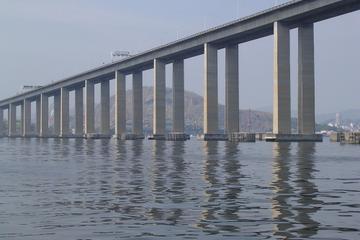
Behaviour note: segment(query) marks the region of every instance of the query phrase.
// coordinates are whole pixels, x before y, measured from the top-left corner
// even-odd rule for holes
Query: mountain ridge
[[[203,97],[191,91],[185,91],[185,127],[187,132],[192,133],[198,133],[202,132],[203,120]],[[263,132],[271,131],[272,127],[272,115],[273,114],[259,111],[240,110],[239,116],[240,120],[240,131]],[[143,99],[144,109],[143,113],[144,119],[144,133],[151,133],[152,125],[153,97],[153,87],[143,86]],[[166,88],[166,126],[167,131],[171,131],[172,125],[172,88]],[[126,95],[126,110],[127,128],[129,132],[131,130],[132,114],[132,90],[127,90]],[[111,128],[113,129],[115,125],[114,110],[115,100],[115,96],[110,96],[110,117]],[[224,125],[224,115],[225,109],[224,105],[219,104],[219,129],[222,130]],[[96,115],[99,116],[101,109],[100,102],[95,106]],[[100,126],[100,119],[96,119],[96,125]]]

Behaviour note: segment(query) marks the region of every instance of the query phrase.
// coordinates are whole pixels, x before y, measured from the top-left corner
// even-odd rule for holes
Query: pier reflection
[[[179,207],[185,202],[186,196],[186,180],[185,178],[186,174],[185,169],[186,171],[186,165],[184,157],[185,151],[185,142],[178,142],[176,141],[172,143],[171,163],[172,165],[171,170],[168,175],[169,184],[169,188],[168,190],[170,203],[172,207],[171,208],[167,217],[167,220],[171,222],[175,226],[184,213],[184,209]]]
[[[143,204],[147,202],[146,192],[145,188],[146,184],[144,180],[144,162],[142,161],[143,151],[143,141],[139,140],[131,141],[131,148],[130,153],[128,159],[128,167],[122,178],[123,181],[127,179],[127,184],[122,184],[125,185],[124,190],[126,191],[125,200],[126,206],[124,208],[124,213],[127,218],[139,219],[144,219],[145,211]]]
[[[151,173],[150,180],[150,184],[152,199],[153,204],[148,211],[147,214],[149,218],[157,221],[163,220],[166,216],[165,215],[165,211],[161,208],[157,206],[164,204],[167,196],[166,191],[166,176],[168,169],[167,163],[165,155],[166,145],[166,141],[153,141],[152,158],[150,169]]]
[[[219,227],[220,230],[223,231],[235,233],[240,231],[239,224],[239,213],[241,206],[240,202],[239,204],[240,193],[242,190],[240,167],[241,167],[239,159],[239,144],[235,142],[225,142],[225,153],[223,163],[223,175],[224,181],[223,188],[224,192],[223,196],[221,200],[223,206],[220,214],[225,221]]]
[[[303,238],[309,238],[317,234],[320,224],[312,218],[312,215],[320,209],[323,202],[316,199],[318,191],[317,187],[313,180],[314,180],[314,173],[316,172],[314,164],[314,155],[316,151],[316,143],[299,143],[298,146],[297,157],[298,155],[297,170],[297,177],[296,184],[299,189],[298,203],[301,206],[297,206],[297,212],[296,221],[304,226],[298,230],[298,234]]]
[[[290,159],[291,161],[290,149],[291,143],[273,143],[273,167],[272,165],[273,172],[272,187],[273,187],[272,210],[272,216],[275,221],[274,231],[274,235],[283,237],[291,239],[295,236],[290,232],[293,227],[293,220],[295,215],[292,208],[291,202],[291,198],[294,197],[294,190],[290,183],[291,182],[290,175],[291,175],[290,168]]]
[[[294,146],[289,143],[274,143],[273,148],[273,176],[272,185],[273,189],[272,208],[272,216],[275,221],[275,225],[273,231],[275,236],[281,236],[290,239],[298,237],[307,238],[316,235],[320,224],[311,217],[320,209],[322,202],[316,199],[318,190],[316,184],[312,181],[315,170],[314,165],[315,143],[298,143],[297,147],[296,156],[297,162],[290,162],[294,158],[291,154],[291,147]]]
[[[214,141],[203,142],[204,153],[203,168],[203,178],[206,184],[204,192],[204,202],[201,206],[202,209],[199,221],[196,226],[200,228],[204,231],[213,234],[220,232],[213,223],[217,218],[217,214],[220,210],[220,206],[218,203],[219,193],[218,193],[220,185],[217,170],[219,166],[218,151],[218,142]]]
[[[113,196],[115,199],[111,206],[109,210],[119,213],[120,212],[125,214],[127,207],[124,203],[124,198],[125,200],[128,193],[127,181],[125,180],[128,176],[128,170],[127,151],[126,146],[123,141],[115,142],[115,155],[113,161],[113,169],[114,173],[113,176],[113,180],[114,184],[112,192]]]
[[[241,177],[240,168],[240,163],[238,157],[239,150],[238,147],[238,143],[232,142],[226,142],[225,145],[224,173],[225,174],[224,178],[225,182],[225,193],[223,198],[224,206],[223,213],[223,217],[227,220],[238,220],[238,214],[240,207],[238,203],[238,198],[240,193],[242,189],[242,185],[240,181]]]

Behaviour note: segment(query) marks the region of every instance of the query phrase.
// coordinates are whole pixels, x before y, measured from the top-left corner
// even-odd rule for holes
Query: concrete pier
[[[109,81],[102,81],[101,84],[101,99],[100,97],[101,105],[101,135],[104,137],[110,137],[110,85]]]
[[[298,33],[298,73],[298,134],[315,134],[315,87],[314,46],[314,28],[313,24],[308,24],[306,25],[300,25]]]
[[[201,139],[206,141],[217,140],[228,140],[227,136],[225,134],[219,133],[218,126],[218,69],[217,48],[210,44],[205,42],[204,47],[204,85],[205,89],[204,94],[204,108],[203,112],[204,122],[204,133]]]
[[[41,100],[40,106],[41,104],[40,113],[40,137],[47,137],[48,133],[48,96],[45,94],[41,94]]]
[[[144,138],[143,131],[143,76],[141,71],[133,73],[133,78],[132,82],[133,94],[132,98],[133,106],[133,114],[132,119],[133,123],[132,134],[131,138],[134,139],[142,139]]]
[[[3,111],[4,111],[1,107],[0,109],[0,136],[1,138],[4,134],[4,118],[3,113],[4,115]]]
[[[86,80],[88,81],[85,81],[86,101],[85,118],[85,135],[87,136],[93,134],[95,131],[95,119],[94,112],[95,114],[94,103],[95,105],[94,98],[94,82],[90,80]]]
[[[115,80],[115,137],[121,139],[125,139],[126,137],[126,78],[125,74],[122,73],[118,71],[116,71]]]
[[[23,109],[24,110],[23,114],[24,118],[23,125],[23,129],[22,136],[25,137],[29,137],[31,134],[31,101],[27,99],[25,99],[23,105],[24,106]]]
[[[153,110],[153,137],[150,139],[161,140],[165,140],[166,117],[165,112],[166,114],[165,99],[166,92],[165,71],[165,63],[158,59],[154,59],[154,88],[153,97],[154,101]]]
[[[204,98],[204,134],[214,134],[218,133],[218,70],[217,49],[210,44],[206,43],[204,47],[204,83],[205,87]]]
[[[231,134],[239,132],[239,63],[238,44],[226,47],[225,52],[225,129],[227,134]]]
[[[184,115],[184,60],[182,59],[178,59],[173,62],[173,132],[176,133],[184,133],[185,118]]]
[[[184,98],[184,59],[176,59],[173,63],[173,95],[172,93],[173,101],[172,117],[173,123],[173,128],[171,133],[167,134],[166,139],[172,141],[184,141],[190,138],[188,134],[185,134],[185,114],[184,103],[185,105]]]
[[[41,122],[41,97],[38,97],[36,100],[36,135],[39,136],[40,136]]]
[[[61,133],[60,130],[61,132],[61,89],[59,92],[54,95],[54,114],[53,118],[54,122],[54,136],[56,137],[60,137]]]
[[[20,105],[20,127],[19,131],[20,130],[17,135],[19,136],[23,136],[24,130],[24,124],[25,120],[24,111],[24,100]]]
[[[13,103],[9,105],[8,116],[8,123],[9,137],[15,137],[16,135],[16,107],[15,103]]]
[[[266,134],[265,141],[270,142],[322,142],[323,140],[323,136],[320,134],[311,134],[313,135],[305,134],[276,134],[270,133],[272,134]]]
[[[84,120],[83,93],[83,87],[77,87],[75,90],[75,136],[78,137],[82,137],[84,133]]]
[[[69,137],[70,133],[69,124],[69,90],[65,88],[61,88],[61,114],[60,118],[61,122],[60,136],[63,137]]]
[[[291,122],[290,89],[290,35],[289,28],[284,24],[280,22],[275,22],[274,25],[274,86],[273,121],[273,134],[291,134]]]

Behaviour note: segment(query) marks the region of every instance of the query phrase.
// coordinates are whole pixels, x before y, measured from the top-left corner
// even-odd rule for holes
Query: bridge
[[[142,71],[153,69],[154,100],[153,117],[153,139],[187,140],[188,136],[184,131],[184,59],[200,55],[204,55],[204,107],[203,140],[224,140],[239,134],[239,76],[238,45],[250,41],[274,34],[273,134],[269,134],[268,139],[276,141],[321,141],[321,137],[315,133],[314,23],[354,11],[360,10],[360,0],[294,0],[281,5],[193,35],[110,64],[105,65],[50,84],[0,101],[0,132],[3,136],[14,137],[56,137],[65,138],[74,137],[97,138],[110,138],[110,81],[115,81],[115,137],[121,139],[143,139],[143,120]],[[298,27],[298,43],[299,49],[298,70],[298,134],[291,133],[290,87],[290,30]],[[218,110],[218,68],[217,55],[219,49],[225,49],[225,133],[219,133]],[[165,106],[165,93],[166,89],[165,68],[167,64],[173,64],[173,128],[171,133],[166,133]],[[126,131],[126,95],[125,76],[132,74],[133,103],[132,134]],[[100,84],[101,94],[101,125],[100,132],[95,131],[95,84]],[[69,95],[70,91],[75,91],[75,133],[70,132],[69,121]],[[54,134],[49,134],[49,97],[54,97]],[[31,103],[36,101],[36,132],[31,131]],[[17,107],[21,109],[21,125],[17,126]],[[7,109],[8,115],[8,125],[7,130],[2,117]]]

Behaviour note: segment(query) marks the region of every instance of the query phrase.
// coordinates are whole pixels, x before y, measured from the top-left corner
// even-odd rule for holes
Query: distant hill
[[[185,126],[188,133],[197,133],[202,132],[203,122],[203,97],[195,93],[189,91],[185,91]],[[259,111],[251,111],[249,119],[249,110],[240,110],[240,131],[249,131],[249,120],[251,123],[251,132],[262,132],[271,131],[272,127],[272,115],[273,114]],[[144,128],[145,132],[150,133],[152,128],[153,96],[153,87],[143,87],[144,113]],[[166,114],[167,130],[171,131],[172,125],[172,89],[168,88],[166,90]],[[132,90],[128,90],[126,100],[127,112],[126,110],[127,120],[127,127],[130,132],[132,124]],[[111,96],[110,102],[111,106],[111,128],[114,128],[115,117],[114,110],[115,97]],[[219,105],[219,123],[220,129],[223,129],[224,123],[224,105]],[[101,109],[98,103],[95,110],[98,117]],[[96,118],[96,125],[99,126],[100,118]]]

